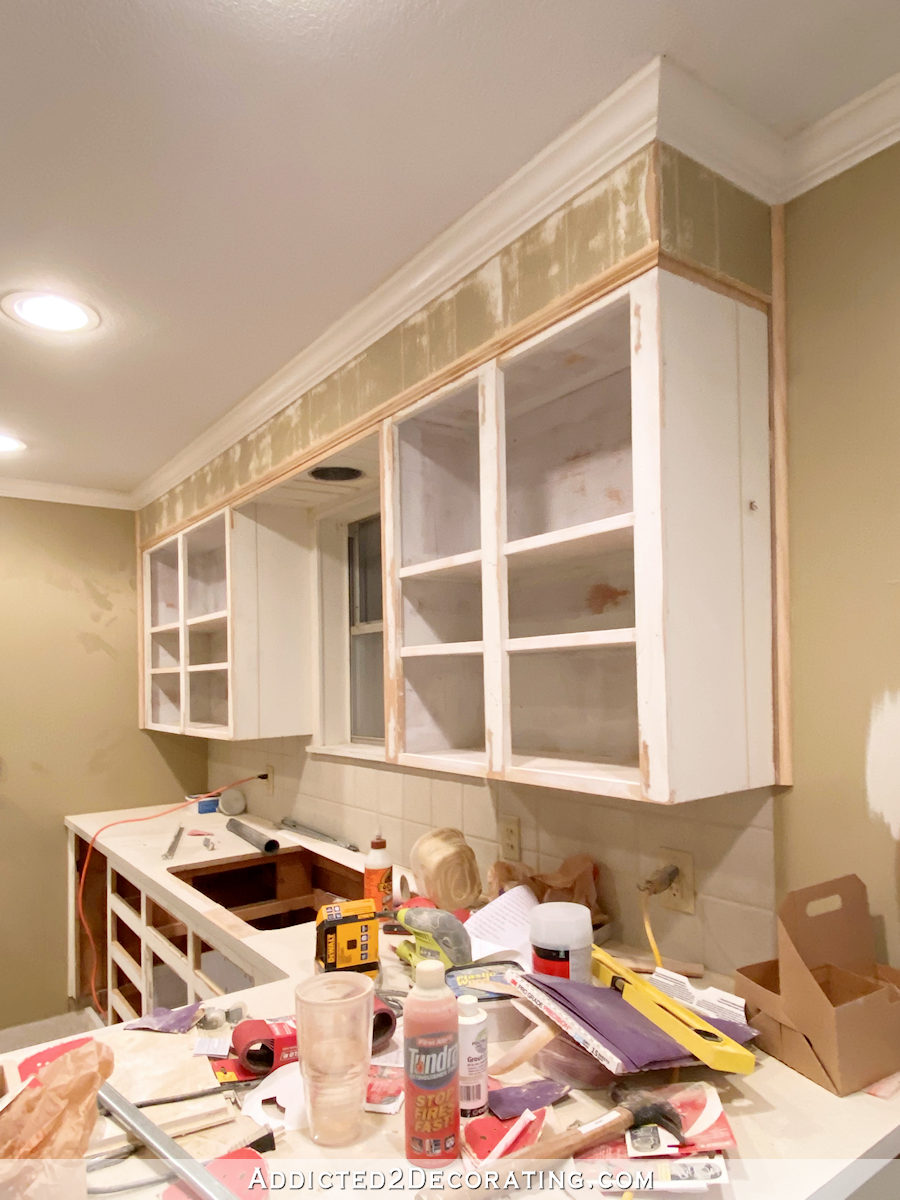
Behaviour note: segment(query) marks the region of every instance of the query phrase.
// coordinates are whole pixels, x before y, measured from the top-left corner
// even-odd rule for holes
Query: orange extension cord
[[[207,793],[194,796],[182,803],[160,812],[138,817],[120,819],[108,823],[97,830],[90,840],[81,870],[77,898],[77,908],[80,923],[88,939],[92,954],[92,962],[90,982],[91,995],[98,1012],[105,1017],[108,1011],[99,1001],[97,989],[98,952],[94,937],[86,918],[83,905],[83,896],[88,865],[97,840],[102,833],[114,826],[151,820],[177,812],[191,806],[200,800],[217,797],[228,788],[239,786],[257,779],[266,777],[264,773],[235,781]]]

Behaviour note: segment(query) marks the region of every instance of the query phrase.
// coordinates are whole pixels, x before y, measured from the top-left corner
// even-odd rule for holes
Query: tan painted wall
[[[779,885],[794,888],[852,870],[864,879],[892,962],[900,962],[900,559],[900,233],[896,212],[900,186],[900,146],[895,146],[793,201],[787,209],[787,247],[792,625],[794,687],[795,789],[778,807]]]
[[[178,800],[206,783],[206,741],[141,732],[137,726],[137,661],[134,517],[128,512],[0,498],[0,845],[0,932],[4,985],[0,995],[0,1027],[39,1019],[66,1010],[64,814]]]

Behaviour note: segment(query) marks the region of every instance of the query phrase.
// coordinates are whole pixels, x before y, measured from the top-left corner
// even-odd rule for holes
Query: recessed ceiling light
[[[84,331],[95,328],[100,324],[100,316],[95,310],[86,305],[55,294],[28,291],[11,293],[0,299],[0,306],[5,314],[23,324],[54,332],[69,332]]]
[[[10,453],[22,450],[26,448],[26,444],[22,441],[14,436],[0,433],[0,453]]]

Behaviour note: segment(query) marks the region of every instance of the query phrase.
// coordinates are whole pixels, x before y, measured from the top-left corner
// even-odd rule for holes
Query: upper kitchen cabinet
[[[238,740],[306,734],[311,731],[313,705],[310,624],[313,571],[312,524],[306,510],[252,502],[239,509],[227,508],[143,553],[144,605],[144,726],[149,729]]]
[[[775,781],[767,317],[761,310],[663,270],[653,270],[383,426],[387,575],[385,614],[387,757],[404,764],[669,804],[768,785]]]

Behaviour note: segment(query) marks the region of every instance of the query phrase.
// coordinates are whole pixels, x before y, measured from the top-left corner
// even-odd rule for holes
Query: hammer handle
[[[502,1161],[519,1160],[556,1160],[565,1159],[601,1144],[615,1140],[626,1132],[634,1124],[634,1116],[629,1108],[617,1107],[596,1121],[588,1123],[587,1127],[582,1126],[539,1140],[536,1144],[516,1150],[504,1156]]]

